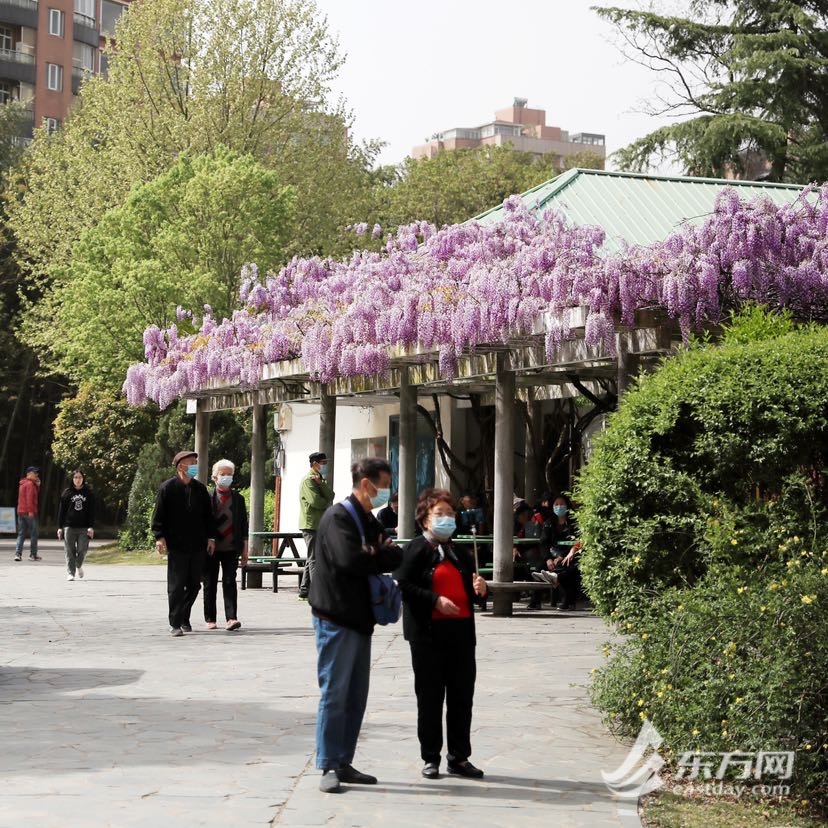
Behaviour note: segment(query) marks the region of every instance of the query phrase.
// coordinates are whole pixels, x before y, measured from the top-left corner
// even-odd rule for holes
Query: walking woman
[[[86,483],[84,473],[79,470],[73,470],[70,484],[62,493],[59,502],[57,538],[63,540],[67,570],[66,581],[74,581],[76,576],[82,580],[84,576],[83,564],[88,548],[89,541],[94,537],[94,521],[95,501],[93,493]]]
[[[235,467],[231,460],[222,459],[213,465],[212,476],[216,486],[211,496],[212,507],[217,529],[215,551],[205,558],[203,577],[203,591],[204,615],[207,629],[213,630],[217,628],[217,609],[216,602],[219,571],[220,566],[225,616],[226,620],[225,629],[231,632],[241,628],[241,623],[238,619],[236,574],[240,555],[242,566],[248,562],[248,521],[245,501],[239,492],[231,489]]]
[[[416,519],[424,533],[407,544],[401,566],[395,573],[404,597],[404,635],[411,648],[418,712],[418,736],[423,764],[422,775],[429,779],[438,779],[443,741],[442,724],[444,699],[446,711],[447,770],[450,774],[472,778],[482,778],[484,773],[469,762],[471,752],[470,735],[476,670],[475,647],[474,603],[487,594],[487,582],[475,572],[471,553],[450,543],[456,527],[455,518],[456,505],[450,492],[444,489],[427,489],[421,494],[416,507]]]

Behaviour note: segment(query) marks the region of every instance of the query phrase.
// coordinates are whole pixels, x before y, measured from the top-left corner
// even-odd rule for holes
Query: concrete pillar
[[[265,435],[265,408],[257,401],[252,408],[251,470],[249,531],[254,532],[260,532],[265,530],[264,523],[264,473],[266,444]],[[254,555],[262,555],[263,538],[251,538],[250,547],[250,553]]]
[[[415,523],[414,516],[417,496],[416,485],[417,390],[415,386],[410,385],[408,368],[404,368],[401,373],[400,398],[399,472],[399,509],[398,536],[404,538],[413,538]]]
[[[205,484],[209,481],[211,471],[209,453],[209,439],[210,433],[209,412],[203,410],[206,403],[206,400],[198,400],[195,418],[195,443],[194,448],[198,456],[198,470],[197,479]]]
[[[327,391],[327,387],[323,385],[320,389],[320,414],[319,437],[319,451],[326,452],[328,469],[327,481],[332,487],[334,478],[335,448],[336,424],[336,397],[330,395]]]
[[[546,488],[545,481],[541,472],[541,459],[537,453],[541,437],[542,421],[542,414],[541,403],[534,399],[534,393],[531,389],[526,407],[525,454],[524,497],[533,506],[540,502],[540,496]],[[533,439],[531,425],[537,432],[537,441]]]
[[[493,510],[494,524],[493,531],[494,556],[493,579],[497,582],[511,582],[513,578],[512,540],[513,536],[513,508],[515,429],[515,376],[508,368],[508,355],[498,352],[497,359],[495,397],[495,433]]]

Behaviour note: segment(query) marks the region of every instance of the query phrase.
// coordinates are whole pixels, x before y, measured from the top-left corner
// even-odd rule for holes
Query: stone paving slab
[[[193,611],[194,633],[174,640],[166,627],[165,567],[86,566],[86,579],[66,582],[59,544],[41,541],[43,562],[12,562],[12,540],[0,539],[0,620],[5,630],[0,657],[0,778],[0,826],[36,825],[40,828],[125,828],[168,825],[245,828],[259,826],[404,826],[430,828],[461,822],[478,826],[539,826],[613,828],[624,824],[599,772],[617,769],[629,749],[609,736],[587,701],[585,687],[608,633],[602,622],[586,613],[519,612],[512,618],[478,617],[478,673],[472,741],[475,762],[487,772],[483,782],[444,776],[432,782],[421,778],[410,656],[399,625],[377,629],[373,642],[371,692],[355,765],[381,779],[376,787],[351,787],[338,796],[320,794],[313,759],[317,691],[314,642],[308,605],[297,600],[295,587],[240,591],[239,614],[244,626],[237,633],[204,630],[200,612]]]

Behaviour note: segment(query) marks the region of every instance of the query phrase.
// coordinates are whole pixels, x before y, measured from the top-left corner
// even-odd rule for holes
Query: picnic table
[[[271,542],[271,555],[250,555],[247,563],[241,567],[241,590],[247,589],[248,585],[252,588],[262,588],[262,573],[270,571],[272,578],[272,592],[278,592],[279,575],[296,575],[300,584],[307,558],[299,555],[295,541],[303,537],[301,532],[285,532],[262,531],[258,532],[250,532],[250,538],[260,538]]]

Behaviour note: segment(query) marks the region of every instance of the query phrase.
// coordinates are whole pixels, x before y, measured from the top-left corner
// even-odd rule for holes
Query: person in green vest
[[[310,469],[301,481],[300,488],[300,527],[307,549],[307,558],[299,591],[299,600],[307,600],[311,582],[314,572],[314,544],[316,532],[323,514],[333,503],[335,493],[326,481],[328,473],[327,457],[325,452],[314,452],[309,455]]]

